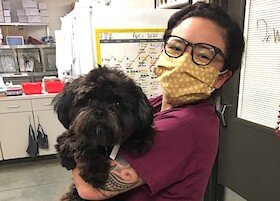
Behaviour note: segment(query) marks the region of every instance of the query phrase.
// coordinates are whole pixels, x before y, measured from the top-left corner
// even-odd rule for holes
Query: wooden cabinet
[[[0,118],[1,126],[0,139],[3,157],[5,159],[12,159],[17,158],[28,157],[28,154],[26,153],[26,149],[28,145],[28,132],[30,121],[33,127],[34,126],[32,122],[33,117],[30,100],[23,100],[21,101],[15,100],[11,101],[0,101]]]
[[[44,99],[33,99],[31,100],[33,108],[33,112],[36,129],[37,129],[39,123],[40,123],[44,131],[48,136],[49,144],[49,149],[39,149],[39,155],[44,155],[55,154],[56,152],[54,146],[56,143],[56,139],[58,135],[62,134],[62,133],[65,129],[58,119],[56,113],[54,113],[53,109],[51,104],[52,98],[46,98]]]
[[[1,148],[4,160],[19,158],[30,157],[26,152],[28,145],[28,132],[30,122],[33,127],[36,134],[37,127],[39,122],[48,136],[49,142],[49,149],[39,149],[39,155],[48,155],[57,153],[54,147],[56,140],[57,136],[61,134],[65,130],[64,128],[57,118],[57,116],[54,112],[51,103],[53,97],[41,97],[41,99],[39,95],[35,97],[29,97],[21,98],[21,100],[9,100],[8,98],[0,101],[0,121],[1,125],[0,140]]]
[[[4,160],[3,159],[2,155],[1,146],[0,147],[0,161]]]
[[[29,118],[32,118],[32,112],[15,112],[17,113],[12,113],[0,114],[0,119],[1,125],[3,122],[3,125],[1,129],[0,138],[3,155],[4,159],[12,159],[17,158],[28,157],[28,155],[26,151],[28,144],[28,140]]]

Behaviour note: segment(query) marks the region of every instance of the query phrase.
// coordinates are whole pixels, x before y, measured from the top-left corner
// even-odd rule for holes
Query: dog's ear
[[[143,92],[139,86],[137,97],[138,100],[139,98],[138,119],[139,120],[136,124],[135,132],[129,138],[129,139],[124,142],[123,147],[125,149],[130,152],[134,154],[140,154],[144,152],[149,149],[152,145],[153,143],[153,137],[155,133],[153,127],[153,110],[149,103],[149,102],[146,96]]]
[[[153,114],[152,107],[151,107],[147,98],[145,94],[143,93],[141,88],[139,87],[138,89],[141,97],[140,100],[139,106],[139,110],[138,114],[142,125],[144,125],[151,126],[153,122]]]
[[[59,121],[61,122],[66,129],[69,129],[70,123],[69,114],[69,110],[70,110],[72,106],[72,102],[74,98],[73,89],[73,83],[66,83],[63,89],[60,93],[56,95],[52,101],[53,107],[54,107],[54,111],[57,113]]]

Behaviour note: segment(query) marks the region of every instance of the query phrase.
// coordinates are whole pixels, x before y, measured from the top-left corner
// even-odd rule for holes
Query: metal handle
[[[10,109],[19,108],[19,105],[12,105],[7,107]]]
[[[225,127],[227,127],[227,122],[226,121],[225,114],[227,107],[229,107],[233,105],[231,104],[221,104],[220,110],[217,111],[220,118],[222,122],[222,125]]]
[[[51,104],[49,103],[45,103],[44,106],[51,106]]]

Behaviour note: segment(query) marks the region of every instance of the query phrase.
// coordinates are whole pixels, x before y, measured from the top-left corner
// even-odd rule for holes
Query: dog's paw
[[[72,159],[68,159],[64,160],[66,159],[61,159],[60,164],[61,162],[62,167],[64,167],[68,170],[73,170],[76,166],[76,162]]]
[[[102,168],[104,170],[99,169],[98,171],[97,168],[92,168],[85,170],[81,170],[80,175],[84,180],[85,181],[90,184],[95,188],[99,188],[104,186],[106,181],[107,181],[109,173],[109,166]]]
[[[104,186],[104,185],[107,180],[109,175],[109,171],[111,166],[109,161],[106,156],[99,154],[101,153],[91,153],[91,154],[79,161],[80,176],[88,183],[92,185],[92,186],[96,188]]]

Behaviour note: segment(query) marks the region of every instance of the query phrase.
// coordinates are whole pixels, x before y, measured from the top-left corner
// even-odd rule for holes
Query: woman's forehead
[[[220,27],[210,20],[205,18],[199,17],[191,17],[184,20],[176,27],[172,30],[171,34],[174,35],[179,36],[183,38],[192,43],[207,43],[215,46],[219,48],[225,53],[226,51],[226,45],[225,40],[223,36],[224,32]]]

